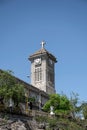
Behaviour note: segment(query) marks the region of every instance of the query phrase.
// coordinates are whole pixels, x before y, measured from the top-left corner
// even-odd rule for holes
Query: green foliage
[[[64,95],[55,94],[51,94],[48,101],[46,103],[43,108],[44,111],[49,112],[50,110],[50,106],[53,106],[54,108],[54,110],[55,114],[64,113],[68,113],[70,110],[71,109],[71,105],[69,99]]]
[[[7,99],[7,98],[12,97],[12,93],[13,95],[12,91],[11,91],[14,86],[15,82],[15,79],[12,77],[11,72],[7,71],[2,71],[0,74],[0,96],[1,96]],[[10,89],[9,87],[10,85]]]
[[[70,103],[69,99],[65,96],[61,96],[60,100],[60,104],[59,108],[65,110],[70,110]]]
[[[71,106],[71,110],[73,118],[75,118],[76,114],[78,114],[81,110],[81,106],[78,106],[78,102],[79,98],[77,97],[80,96],[76,93],[72,92],[71,94],[70,101],[72,108]]]
[[[54,110],[58,109],[59,107],[60,99],[60,95],[58,94],[51,94],[50,96],[49,94],[49,99],[46,103],[43,108],[44,111],[49,112],[50,110],[50,106],[54,106]]]
[[[66,110],[60,109],[59,110],[55,110],[55,114],[61,117],[68,117],[70,114],[70,110]]]
[[[84,118],[87,119],[87,103],[82,103],[82,105],[81,106]]]
[[[46,130],[85,130],[85,127],[84,126],[85,126],[81,120],[79,122],[77,120],[69,120],[68,118],[65,118],[64,117],[62,118],[62,117],[58,117],[58,118],[57,117],[49,117],[46,119],[46,124],[47,124]],[[42,123],[45,121],[42,121]],[[86,122],[85,122],[86,125]],[[40,117],[39,117],[40,118]],[[42,118],[42,117],[41,118]],[[39,119],[40,120],[40,119]]]
[[[48,121],[48,117],[44,116],[35,116],[35,120],[40,123],[43,123],[44,121],[44,123]]]
[[[5,101],[6,100],[10,100],[8,99],[12,98],[15,104],[18,105],[19,102],[23,100],[24,94],[24,89],[23,85],[22,85],[18,83],[17,82],[14,76],[12,76],[12,71],[1,71],[0,74],[0,97],[3,97]]]
[[[50,129],[51,128],[55,128],[53,127],[57,126],[57,119],[53,118],[50,118],[48,121]]]
[[[24,89],[23,85],[19,84],[15,84],[15,85],[12,90],[13,92],[12,98],[14,101],[14,102],[18,104],[18,103],[23,101],[24,100],[25,92],[24,94]]]
[[[49,112],[50,110],[50,108],[51,104],[49,99],[43,107],[43,109],[45,112]]]

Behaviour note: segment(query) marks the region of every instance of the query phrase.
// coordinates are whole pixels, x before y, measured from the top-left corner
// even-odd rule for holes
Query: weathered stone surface
[[[67,121],[64,119],[63,118],[61,122],[61,119],[58,119],[58,121],[56,125],[50,127],[50,121],[49,123],[47,122],[42,121],[44,122],[36,122],[38,121],[33,118],[32,119],[28,117],[20,115],[2,115],[2,117],[0,113],[0,130],[45,130],[49,129],[54,130],[68,130],[66,129],[73,130],[87,130],[87,123],[86,119],[85,121],[79,121],[81,122],[75,121],[73,122],[72,120],[72,122],[68,120]]]
[[[19,121],[12,124],[11,125],[11,129],[14,130],[27,130],[24,123],[19,120]]]
[[[27,120],[26,122],[20,121],[22,120],[17,120],[15,121],[11,120],[12,118],[11,119],[6,121],[5,119],[1,119],[0,117],[0,130],[44,130],[45,129],[45,125],[43,123],[39,124],[35,121],[33,121]]]
[[[16,121],[12,121],[8,120],[6,123],[6,120],[2,119],[0,119],[0,130],[27,130],[27,128],[26,128],[24,123],[21,121],[20,120]]]
[[[45,127],[45,123],[40,123],[38,126],[39,129],[45,129],[46,125]]]

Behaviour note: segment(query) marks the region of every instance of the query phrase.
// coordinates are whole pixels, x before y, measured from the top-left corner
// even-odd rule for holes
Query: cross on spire
[[[43,46],[47,43],[44,41],[41,42],[42,49],[45,47]]]

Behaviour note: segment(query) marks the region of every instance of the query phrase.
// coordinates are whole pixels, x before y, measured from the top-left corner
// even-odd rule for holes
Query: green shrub
[[[49,117],[43,116],[36,116],[35,118],[37,122],[41,123],[46,122],[47,122],[48,118]]]
[[[54,119],[49,119],[48,121],[50,129],[51,128],[52,128],[56,126],[57,126],[57,120],[53,118]]]

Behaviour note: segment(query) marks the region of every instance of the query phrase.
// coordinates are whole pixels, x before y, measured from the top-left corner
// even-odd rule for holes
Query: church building
[[[31,84],[37,88],[47,93],[47,94],[51,94],[55,93],[55,64],[57,61],[54,55],[49,52],[45,49],[45,44],[46,44],[43,40],[41,43],[41,49],[35,52],[34,54],[30,55],[29,59],[31,62]]]
[[[29,58],[28,58],[31,63],[31,76],[30,74],[31,80],[31,84],[25,85],[28,87],[26,87],[28,91],[25,91],[28,93],[28,97],[34,97],[35,99],[35,103],[33,104],[39,108],[39,109],[45,104],[49,97],[49,96],[47,95],[56,93],[55,86],[55,63],[57,63],[57,60],[55,56],[45,49],[45,44],[46,44],[43,40],[41,43],[41,48],[37,51],[30,55]]]
[[[55,64],[57,61],[54,55],[49,52],[45,49],[45,44],[46,44],[43,40],[41,43],[41,48],[37,51],[29,56],[29,58],[28,58],[31,63],[31,84],[27,83],[24,81],[16,77],[15,76],[16,81],[22,84],[23,84],[26,96],[30,99],[31,98],[35,99],[35,102],[33,104],[33,109],[37,109],[41,110],[41,108],[46,102],[49,98],[49,94],[52,94],[56,92],[55,89]],[[4,72],[2,71],[4,70],[0,70],[0,73]]]

